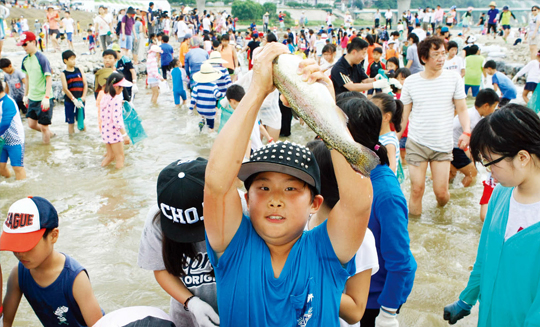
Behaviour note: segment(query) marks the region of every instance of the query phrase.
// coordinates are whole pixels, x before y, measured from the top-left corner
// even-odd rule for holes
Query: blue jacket
[[[379,165],[371,173],[371,180],[373,187],[373,200],[370,218],[368,226],[374,234],[379,262],[379,271],[372,276],[367,306],[368,309],[377,309],[383,306],[396,309],[405,303],[412,289],[417,265],[415,260],[410,250],[410,240],[408,230],[408,212],[407,203],[396,176],[387,165]]]

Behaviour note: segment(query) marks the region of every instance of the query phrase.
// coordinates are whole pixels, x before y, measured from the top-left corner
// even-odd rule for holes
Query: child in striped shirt
[[[65,94],[64,102],[65,106],[65,120],[68,125],[68,133],[72,135],[75,131],[75,120],[77,120],[79,130],[81,131],[85,130],[84,123],[85,112],[84,109],[87,90],[88,90],[85,75],[75,66],[76,62],[76,54],[70,50],[62,52],[62,58],[66,68],[60,75],[64,94]],[[79,115],[79,110],[82,113]]]
[[[203,118],[199,126],[201,131],[205,124],[209,126],[210,132],[214,132],[214,124],[216,112],[216,101],[225,96],[225,93],[220,92],[215,82],[217,80],[221,77],[221,73],[213,68],[210,63],[205,63],[201,65],[201,70],[197,73],[193,75],[193,79],[196,83],[192,89],[189,115],[192,115],[194,107],[196,106],[198,112]]]
[[[164,79],[159,73],[158,66],[158,62],[160,58],[160,54],[164,51],[157,45],[152,45],[148,52],[147,65],[147,82],[152,90],[152,99],[151,97],[152,104],[157,105],[158,101],[159,91],[159,82]]]
[[[227,90],[232,83],[231,78],[229,74],[228,69],[221,65],[228,62],[223,59],[219,51],[213,51],[210,55],[208,60],[205,61],[205,63],[210,63],[215,70],[221,73],[220,78],[215,82],[218,88],[221,93],[225,94]]]

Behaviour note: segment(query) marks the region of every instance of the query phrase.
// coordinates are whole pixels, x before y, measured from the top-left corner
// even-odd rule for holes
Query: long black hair
[[[114,84],[119,82],[124,78],[123,74],[117,72],[113,72],[107,79],[107,81],[105,87],[104,92],[108,94],[112,97],[116,97],[116,91],[114,87]]]
[[[540,119],[534,111],[524,106],[516,104],[508,104],[480,121],[473,130],[470,143],[471,153],[475,161],[481,161],[481,156],[486,157],[487,153],[492,153],[513,158],[519,151],[524,150],[540,159]]]
[[[391,95],[384,93],[377,93],[372,97],[372,101],[376,100],[381,105],[378,105],[383,114],[390,113],[392,114],[391,122],[394,126],[396,132],[401,132],[401,123],[403,111],[403,104],[400,100],[394,99]]]
[[[389,165],[387,150],[379,141],[379,136],[382,123],[382,114],[380,109],[374,104],[364,99],[354,98],[350,98],[339,101],[337,104],[345,113],[348,117],[348,121],[347,126],[355,141],[374,151],[379,156],[381,164]]]
[[[204,258],[198,255],[194,243],[182,243],[171,240],[162,231],[162,258],[167,272],[176,277],[184,277],[186,274],[184,269],[188,267],[189,263],[194,261],[201,262]],[[156,219],[160,219],[160,211],[154,217],[154,223]],[[212,269],[212,277],[214,273]]]
[[[324,202],[331,210],[339,200],[339,191],[330,151],[323,141],[319,139],[311,141],[306,145],[314,155],[320,170],[321,184],[321,194],[324,198]]]

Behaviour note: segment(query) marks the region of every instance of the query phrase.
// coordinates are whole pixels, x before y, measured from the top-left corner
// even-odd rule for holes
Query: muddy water
[[[137,250],[147,210],[156,200],[156,180],[161,169],[177,158],[208,157],[213,138],[198,132],[198,117],[188,116],[185,110],[175,109],[171,94],[160,95],[159,107],[150,107],[150,93],[140,84],[141,91],[134,102],[149,137],[139,144],[126,147],[126,167],[118,172],[112,167],[100,168],[101,158],[105,151],[97,127],[96,111],[93,99],[88,98],[87,113],[87,131],[68,136],[62,105],[55,107],[52,129],[57,135],[48,146],[42,145],[40,135],[26,128],[26,154],[25,161],[28,177],[24,182],[0,179],[0,215],[3,220],[11,203],[28,195],[44,196],[54,204],[60,214],[60,235],[56,249],[74,257],[87,268],[95,292],[102,308],[107,312],[126,306],[145,305],[156,306],[168,311],[169,297],[158,285],[151,272],[137,267]],[[456,299],[466,283],[470,267],[474,262],[481,227],[478,202],[482,192],[481,183],[464,190],[457,179],[451,187],[452,200],[445,208],[437,208],[429,180],[424,201],[424,213],[420,219],[410,219],[411,249],[419,264],[412,295],[402,309],[400,320],[403,326],[445,326],[442,316],[443,307]],[[39,322],[24,298],[17,313],[15,326],[39,326]],[[4,290],[9,272],[18,262],[11,253],[4,252],[1,259]],[[294,124],[291,141],[304,144],[315,135],[298,124]],[[456,326],[476,326],[477,310]],[[402,186],[408,198],[409,184]]]

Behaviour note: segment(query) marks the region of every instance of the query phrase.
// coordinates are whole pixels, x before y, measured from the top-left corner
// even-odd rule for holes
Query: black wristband
[[[189,311],[188,307],[188,303],[191,299],[195,297],[195,295],[190,296],[189,299],[188,297],[184,303],[184,309],[187,311]]]

